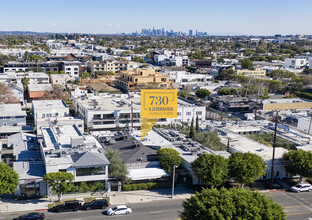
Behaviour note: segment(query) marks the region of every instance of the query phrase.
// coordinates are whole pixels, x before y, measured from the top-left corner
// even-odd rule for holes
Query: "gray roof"
[[[29,84],[28,86],[28,90],[31,92],[42,91],[52,91],[53,89],[52,84]]]
[[[0,116],[26,116],[26,111],[22,111],[21,106],[21,104],[6,104],[0,103]]]
[[[94,166],[109,165],[110,163],[106,157],[103,153],[88,152],[84,152],[82,153],[76,153],[71,155],[71,157],[74,163],[71,167],[75,168],[76,167],[81,167]]]

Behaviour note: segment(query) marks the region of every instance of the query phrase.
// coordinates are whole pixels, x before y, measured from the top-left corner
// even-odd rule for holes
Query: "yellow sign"
[[[142,89],[141,92],[141,139],[142,141],[151,128],[152,128],[159,118],[177,118],[177,89]]]

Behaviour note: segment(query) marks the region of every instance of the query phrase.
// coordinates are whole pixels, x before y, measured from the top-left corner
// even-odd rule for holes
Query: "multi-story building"
[[[71,75],[63,74],[51,74],[50,77],[52,85],[59,85],[64,88],[65,88],[66,85],[68,81],[72,81],[76,79],[75,78],[70,76]]]
[[[43,140],[40,144],[40,149],[44,164],[46,173],[62,171],[73,174],[74,178],[73,182],[92,181],[105,181],[107,188],[108,184],[108,168],[109,162],[105,155],[105,151],[99,142],[91,135],[85,135],[80,132],[76,125],[61,126],[57,125],[52,125],[48,127],[41,128],[42,132]]]
[[[23,71],[27,71],[31,69],[36,69],[38,65],[38,68],[43,68],[45,73],[52,71],[59,71],[59,64],[56,62],[50,62],[52,61],[44,62],[39,62],[37,63],[33,61],[18,62],[14,61],[10,61],[6,64],[4,64],[3,72],[5,73],[8,72]]]
[[[79,77],[79,73],[81,64],[81,62],[77,61],[63,61],[62,64],[62,70],[70,76],[75,78]]]
[[[260,68],[256,68],[255,70],[241,69],[243,70],[236,70],[236,74],[239,75],[247,76],[254,77],[252,76],[261,77],[265,77],[266,75],[266,70],[264,70]]]
[[[96,73],[94,72],[104,72],[111,71],[115,73],[119,73],[121,71],[128,70],[128,61],[109,60],[104,60],[106,61],[100,61],[90,62],[89,65],[92,74]]]
[[[156,87],[164,89],[171,88],[173,83],[174,82],[170,81],[168,75],[157,73],[156,74],[155,69],[139,68],[132,71],[124,71],[120,73],[120,77],[116,79],[116,85],[123,90],[128,91],[136,91],[143,88],[147,88],[152,85]]]
[[[154,61],[156,65],[163,66],[177,66],[175,67],[189,66],[189,60],[188,56],[178,56],[174,55],[160,54],[155,54],[154,57]]]
[[[101,94],[88,94],[84,96],[77,97],[73,97],[73,107],[77,115],[83,119],[85,123],[85,126],[92,130],[119,130],[126,127],[140,127],[140,105],[141,99],[139,93],[121,94],[109,94],[103,93]],[[189,123],[198,116],[199,120],[205,120],[206,114],[206,107],[192,104],[182,100],[178,99],[177,119],[159,119],[159,124],[166,124],[187,122]]]
[[[37,120],[40,119],[60,117],[65,117],[69,116],[69,108],[68,108],[63,100],[33,100],[32,103],[32,112],[34,119],[35,124],[37,124]]]
[[[42,72],[5,72],[7,73],[0,74],[0,83],[6,83],[4,84],[15,83],[22,83],[22,81],[24,78],[28,79],[28,83],[31,84],[45,84],[49,83],[49,76],[46,74]]]
[[[302,69],[306,66],[307,62],[307,59],[303,58],[285,58],[285,63],[283,65],[284,68],[291,69]]]

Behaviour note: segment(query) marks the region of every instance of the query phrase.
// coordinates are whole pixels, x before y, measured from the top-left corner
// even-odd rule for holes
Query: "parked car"
[[[43,213],[35,212],[31,212],[33,213],[27,213],[26,215],[18,216],[20,217],[13,219],[16,220],[36,220],[45,219],[45,214]]]
[[[92,202],[88,202],[83,204],[83,209],[88,210],[86,211],[93,209],[103,209],[107,208],[110,205],[108,201],[104,199],[98,199],[94,200]]]
[[[130,206],[122,205],[120,205],[113,208],[109,208],[107,211],[107,214],[112,216],[113,215],[129,214],[132,213],[132,210]]]
[[[54,210],[59,213],[66,211],[78,211],[81,206],[80,201],[76,200],[72,200],[70,201],[66,201],[62,204],[60,205],[56,205],[58,206],[54,207]]]
[[[310,191],[312,190],[312,186],[309,184],[298,184],[295,186],[291,187],[291,191],[295,192],[299,192]]]

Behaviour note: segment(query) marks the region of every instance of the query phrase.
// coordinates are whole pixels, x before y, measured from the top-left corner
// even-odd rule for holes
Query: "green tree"
[[[308,68],[310,69],[307,68],[305,69],[304,69],[302,73],[306,75],[311,75],[312,73],[312,69]]]
[[[86,72],[83,72],[82,74],[82,78],[87,79],[85,78],[90,78],[90,73]]]
[[[60,171],[58,172],[53,172],[45,174],[45,175],[43,178],[52,189],[53,191],[54,192],[58,194],[58,200],[61,201],[63,192],[64,193],[70,191],[72,183],[72,182],[74,178],[73,174],[65,172]]]
[[[262,158],[259,156],[255,154],[249,153],[244,153],[239,152],[232,154],[229,159],[229,174],[231,178],[232,178],[243,185],[252,183],[260,177],[265,174],[266,165]]]
[[[221,63],[225,63],[225,60],[222,58],[217,58],[217,62]]]
[[[253,65],[251,60],[249,59],[243,59],[239,62],[241,62],[242,69],[252,69]]]
[[[198,89],[195,93],[197,97],[203,99],[208,96],[210,96],[210,91],[206,89]]]
[[[296,174],[300,175],[300,180],[298,181],[302,182],[302,177],[312,177],[312,152],[306,151],[299,149],[301,150],[291,150],[287,153],[283,155],[283,159],[287,161],[288,161],[286,168],[287,172],[291,173],[292,174]]]
[[[194,122],[193,117],[191,123],[191,124],[189,132],[189,136],[190,138],[194,138],[195,134]]]
[[[173,166],[180,166],[181,162],[181,158],[179,154],[176,150],[169,148],[158,149],[157,153],[160,163],[161,166],[171,177],[172,175]]]
[[[200,131],[199,124],[199,119],[197,115],[196,120],[196,127],[195,128],[196,132],[199,132]]]
[[[207,219],[216,220],[228,220],[232,219],[236,220],[241,219],[264,219],[285,220],[286,216],[281,205],[273,202],[273,199],[256,191],[251,191],[240,189],[232,188],[228,190],[222,187],[220,190],[214,188],[210,189],[204,189],[185,201],[183,201],[183,207],[184,209],[180,215],[183,220],[209,220]]]
[[[133,56],[132,61],[142,63],[146,63],[146,62],[143,58],[139,57],[134,57]]]
[[[206,185],[209,187],[217,187],[221,186],[227,181],[228,177],[228,160],[223,157],[219,155],[215,155],[206,153],[202,153],[191,165],[193,173],[197,176],[201,183]]]
[[[17,188],[19,184],[19,175],[8,165],[1,162],[0,163],[0,195],[6,194],[10,194],[14,192]]]
[[[109,161],[110,163],[110,165],[108,167],[108,172],[110,177],[113,177],[119,180],[124,183],[125,182],[127,181],[127,176],[128,172],[127,168],[124,163],[123,163],[118,150],[114,150],[110,148],[107,148],[105,151],[105,155]]]
[[[177,95],[180,97],[185,98],[185,99],[191,95],[186,91],[178,91]]]
[[[26,61],[30,60],[29,59],[29,52],[27,51],[26,50],[24,56]]]
[[[217,78],[221,80],[228,80],[232,77],[231,76],[235,74],[235,71],[232,69],[220,69],[218,73],[218,74]]]

